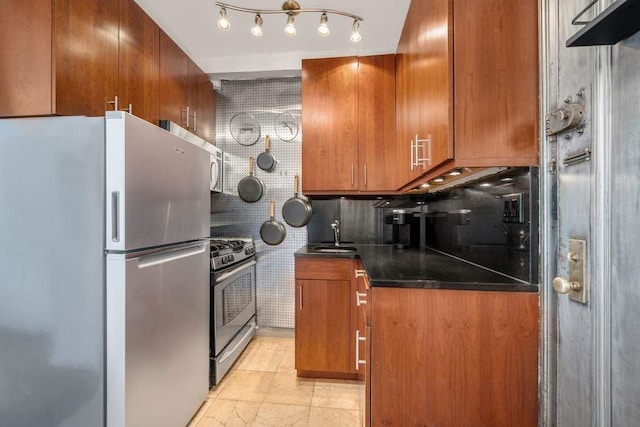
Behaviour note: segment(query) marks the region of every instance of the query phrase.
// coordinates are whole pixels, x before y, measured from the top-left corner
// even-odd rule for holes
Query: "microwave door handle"
[[[256,264],[256,260],[252,261],[241,266],[241,267],[225,273],[216,278],[216,283],[219,283],[236,274]]]

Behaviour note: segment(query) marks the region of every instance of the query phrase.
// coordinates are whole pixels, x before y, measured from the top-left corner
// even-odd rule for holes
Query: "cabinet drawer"
[[[312,279],[335,280],[350,280],[353,269],[353,260],[347,259],[325,258],[326,259],[306,258],[298,258],[295,263],[295,279]]]

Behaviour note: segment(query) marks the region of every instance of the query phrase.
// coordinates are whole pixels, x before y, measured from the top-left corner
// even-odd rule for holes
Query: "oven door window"
[[[249,307],[253,302],[253,285],[252,287],[253,276],[251,272],[250,272],[237,278],[230,284],[223,289],[222,306],[223,324],[225,326],[235,319]]]

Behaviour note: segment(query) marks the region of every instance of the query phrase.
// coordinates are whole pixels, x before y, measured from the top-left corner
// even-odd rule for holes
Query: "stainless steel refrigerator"
[[[209,258],[208,240],[210,204],[208,152],[124,112],[108,112],[105,118],[63,117],[0,119],[0,426],[119,426],[184,426],[208,394]]]

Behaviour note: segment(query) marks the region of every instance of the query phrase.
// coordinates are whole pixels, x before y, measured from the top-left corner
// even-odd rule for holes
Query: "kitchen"
[[[47,273],[70,263],[57,246],[65,234],[117,224],[106,209],[122,200],[112,194],[59,223],[58,206],[70,196],[68,182],[58,178],[45,159],[60,153],[33,143],[33,167],[21,169],[8,117],[87,116],[111,123],[140,118],[152,123],[143,131],[155,134],[159,120],[170,120],[215,145],[200,162],[212,170],[222,156],[222,187],[208,193],[205,228],[194,231],[188,239],[252,237],[257,256],[247,247],[247,259],[255,264],[257,334],[248,350],[268,339],[262,333],[294,329],[297,376],[357,379],[364,365],[371,388],[365,420],[374,425],[515,425],[526,425],[634,425],[640,418],[637,349],[639,291],[633,285],[636,274],[633,215],[638,198],[637,67],[638,63],[637,2],[628,0],[589,2],[579,0],[527,2],[408,1],[392,5],[328,2],[302,5],[353,12],[363,22],[328,13],[332,38],[344,38],[343,50],[323,48],[315,29],[320,14],[302,13],[295,17],[301,54],[291,55],[291,38],[266,39],[280,15],[263,13],[265,35],[258,41],[248,32],[256,15],[225,8],[233,29],[221,32],[215,25],[223,10],[207,1],[186,6],[139,1],[140,9],[125,1],[3,2],[0,57],[2,136],[2,206],[18,205],[30,214],[3,208],[5,238],[0,306],[2,381],[0,417],[8,425],[105,425],[102,414],[112,409],[108,384],[110,340],[108,297],[105,326],[99,297],[72,296],[89,303],[80,311],[93,319],[84,349],[73,348],[69,330],[79,322],[50,308],[56,294],[46,284]],[[104,377],[103,355],[107,360],[105,393],[82,391],[74,392],[88,398],[67,404],[46,403],[54,390],[43,386],[35,394],[29,375],[54,362],[76,381],[87,377],[86,355],[95,353],[90,372]],[[301,312],[326,290],[313,290],[320,281],[346,297],[331,300],[347,317],[328,330]],[[249,158],[264,155],[267,133],[276,167],[266,172],[257,161],[253,174],[265,194],[252,204],[239,199],[238,183],[249,174]],[[281,208],[296,192],[310,201],[314,213],[304,227],[288,226]],[[129,256],[136,247],[110,248],[102,237],[86,232],[101,249],[92,280],[102,283],[103,256]],[[310,360],[323,344],[345,343],[344,367],[329,364],[333,357]],[[259,229],[271,217],[285,226],[281,245],[265,245]],[[139,170],[166,180],[171,171],[155,158]],[[456,331],[449,341],[426,331],[433,324]],[[43,247],[48,268],[38,266],[28,248]],[[214,392],[201,396],[210,407],[224,403]],[[46,384],[73,387],[73,382],[53,376]],[[212,40],[228,49],[208,54]],[[361,45],[345,40],[361,29]],[[313,388],[320,390],[333,380],[316,379]],[[19,291],[24,284],[39,283],[30,294]],[[482,341],[493,326],[497,342]],[[198,307],[209,307],[208,296],[196,298]],[[194,423],[214,422],[204,412]],[[97,170],[102,158],[97,150],[92,158]],[[219,248],[220,264],[231,255]],[[104,196],[100,176],[92,182]],[[296,174],[301,178],[300,191],[293,190]],[[396,36],[384,24],[396,22]],[[369,295],[359,307],[357,293]],[[66,139],[42,132],[53,142]],[[376,49],[366,39],[382,40]],[[245,37],[245,49],[233,44]],[[80,18],[92,14],[91,26]],[[170,137],[158,128],[158,139]],[[21,239],[15,230],[31,232]],[[412,341],[410,329],[422,338]]]

